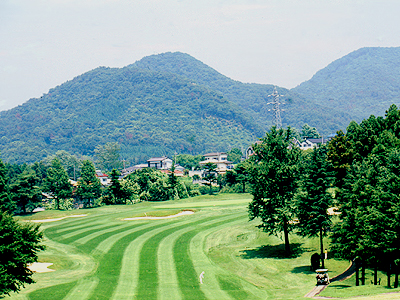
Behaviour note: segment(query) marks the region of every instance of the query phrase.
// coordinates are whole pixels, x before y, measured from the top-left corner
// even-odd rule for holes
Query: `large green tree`
[[[113,169],[118,169],[122,168],[122,163],[120,159],[120,155],[121,147],[117,142],[109,142],[105,144],[97,146],[95,150],[95,154],[97,158],[97,164],[103,169],[101,170],[110,171]]]
[[[111,190],[112,198],[113,198],[112,203],[119,204],[126,203],[127,196],[124,190],[120,181],[120,173],[117,169],[113,169],[110,174],[111,183],[109,187],[110,192]]]
[[[0,212],[0,297],[11,292],[17,292],[26,284],[30,284],[34,282],[32,276],[33,272],[28,269],[28,264],[36,262],[38,258],[37,255],[39,251],[44,249],[44,247],[41,243],[42,239],[42,234],[39,229],[39,226],[27,223],[23,224],[20,224],[15,221],[12,216],[4,212]]]
[[[203,172],[202,179],[207,182],[207,186],[208,184],[210,188],[208,193],[212,194],[212,184],[216,182],[217,182],[217,166],[215,163],[209,162],[205,164],[204,163],[203,170],[204,168]]]
[[[341,221],[333,228],[332,247],[342,258],[358,258],[362,261],[374,264],[376,269],[379,262],[387,267],[399,264],[400,256],[400,230],[398,213],[399,205],[399,195],[400,173],[399,169],[400,125],[400,113],[396,106],[392,105],[386,113],[386,118],[372,116],[358,124],[352,121],[348,126],[346,135],[340,132],[329,146],[329,157],[336,169],[337,201],[341,213],[340,217]],[[388,280],[391,272],[388,268]]]
[[[300,180],[298,193],[296,195],[296,213],[299,221],[298,226],[299,235],[312,237],[319,236],[320,242],[320,248],[322,263],[324,269],[324,257],[323,252],[324,250],[323,239],[331,225],[331,217],[328,213],[327,209],[333,206],[333,198],[332,194],[329,190],[331,187],[333,177],[331,165],[327,160],[327,149],[324,145],[310,152],[303,162],[301,170],[302,175]]]
[[[11,185],[11,190],[13,199],[16,203],[20,210],[24,213],[31,211],[40,205],[41,201],[41,190],[39,184],[40,179],[36,176],[36,172],[31,168],[27,167],[21,174],[17,176],[16,182]]]
[[[258,227],[271,234],[279,235],[283,233],[285,244],[285,251],[288,256],[290,252],[289,234],[293,228],[294,210],[294,196],[297,188],[298,172],[298,165],[300,154],[300,149],[292,145],[292,132],[291,128],[286,129],[279,129],[272,127],[260,141],[263,143],[252,145],[255,153],[251,158],[254,162],[250,172],[250,182],[252,186],[253,201],[249,204],[249,213],[250,219],[261,218],[261,223]]]
[[[15,201],[10,196],[10,189],[8,183],[8,178],[7,173],[8,171],[1,159],[0,162],[0,211],[6,211],[10,213],[12,213],[15,211],[16,207]]]
[[[83,160],[81,168],[81,176],[78,181],[77,195],[83,200],[85,206],[89,208],[93,204],[95,199],[99,198],[101,194],[101,184],[99,180],[96,176],[96,171],[93,163],[88,160]]]
[[[62,202],[66,199],[72,197],[72,187],[69,181],[68,175],[66,171],[62,165],[60,160],[56,158],[51,163],[51,167],[49,167],[47,171],[47,175],[44,181],[44,190],[48,192],[52,196],[54,200],[56,209],[60,209],[60,202]]]

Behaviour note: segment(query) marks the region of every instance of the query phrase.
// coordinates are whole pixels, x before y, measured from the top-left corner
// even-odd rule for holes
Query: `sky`
[[[281,87],[292,88],[309,79],[320,69],[351,52],[364,47],[400,47],[400,1],[396,0],[218,0],[0,0],[0,110],[6,110],[21,104],[32,98],[38,98],[53,88],[81,74],[100,66],[121,67],[131,64],[147,55],[179,51],[189,54],[226,76],[238,81],[276,85]]]

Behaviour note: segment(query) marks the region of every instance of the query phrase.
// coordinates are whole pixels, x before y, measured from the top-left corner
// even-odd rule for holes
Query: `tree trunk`
[[[397,264],[394,264],[395,278],[394,284],[394,288],[398,288],[398,282],[399,284],[398,279],[398,268]]]
[[[355,261],[356,265],[356,286],[359,286],[359,263],[358,259]]]
[[[242,187],[242,193],[245,193],[245,183],[243,180]]]
[[[389,263],[387,274],[387,287],[390,288],[391,286],[390,280],[391,278],[391,264]]]
[[[284,232],[285,246],[285,250],[286,256],[290,256],[291,252],[289,238],[288,224],[287,223],[286,217],[284,217]]]
[[[325,267],[324,262],[325,258],[324,256],[323,239],[323,229],[321,225],[320,230],[320,245],[321,261],[321,268],[324,269]]]
[[[362,285],[365,285],[365,262],[364,257],[361,262],[362,266],[362,272],[361,281]]]
[[[374,285],[377,285],[378,269],[378,264],[379,263],[375,262],[374,271]]]

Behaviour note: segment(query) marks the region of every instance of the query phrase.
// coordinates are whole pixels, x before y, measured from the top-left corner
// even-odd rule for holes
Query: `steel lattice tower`
[[[268,110],[269,111],[274,111],[274,123],[277,128],[277,129],[282,128],[282,121],[280,112],[285,110],[280,108],[280,104],[284,104],[280,102],[279,98],[283,96],[279,94],[276,87],[275,87],[273,92],[270,96],[269,94],[268,97],[273,97],[273,99],[272,101],[267,103],[267,105],[272,104],[273,106],[273,108]]]

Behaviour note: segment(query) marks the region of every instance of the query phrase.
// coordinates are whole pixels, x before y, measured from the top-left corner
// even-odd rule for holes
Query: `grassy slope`
[[[10,299],[133,299],[167,299],[300,299],[315,286],[314,274],[308,268],[310,255],[315,252],[318,246],[318,241],[314,239],[303,239],[295,236],[291,237],[292,246],[296,253],[295,257],[290,259],[281,258],[282,244],[280,239],[269,236],[255,228],[256,222],[248,222],[246,206],[250,199],[249,195],[226,195],[204,196],[177,201],[158,203],[145,203],[129,206],[117,206],[75,211],[74,214],[88,214],[82,218],[70,218],[42,225],[46,238],[47,250],[40,254],[40,262],[53,262],[57,272],[34,274],[37,283],[26,287],[19,295],[13,295]],[[158,215],[174,214],[181,209],[197,209],[195,214],[172,219],[158,220],[123,221],[123,218],[152,213]],[[339,273],[347,267],[347,262],[328,260],[327,265],[331,272],[331,276]],[[41,212],[28,218],[42,219],[64,217],[66,212]],[[333,296],[346,289],[332,286],[324,291],[324,295]],[[369,293],[384,292],[388,290],[368,288]],[[341,293],[345,296],[361,293],[350,286],[351,294]],[[203,285],[199,281],[199,274],[204,271]]]

